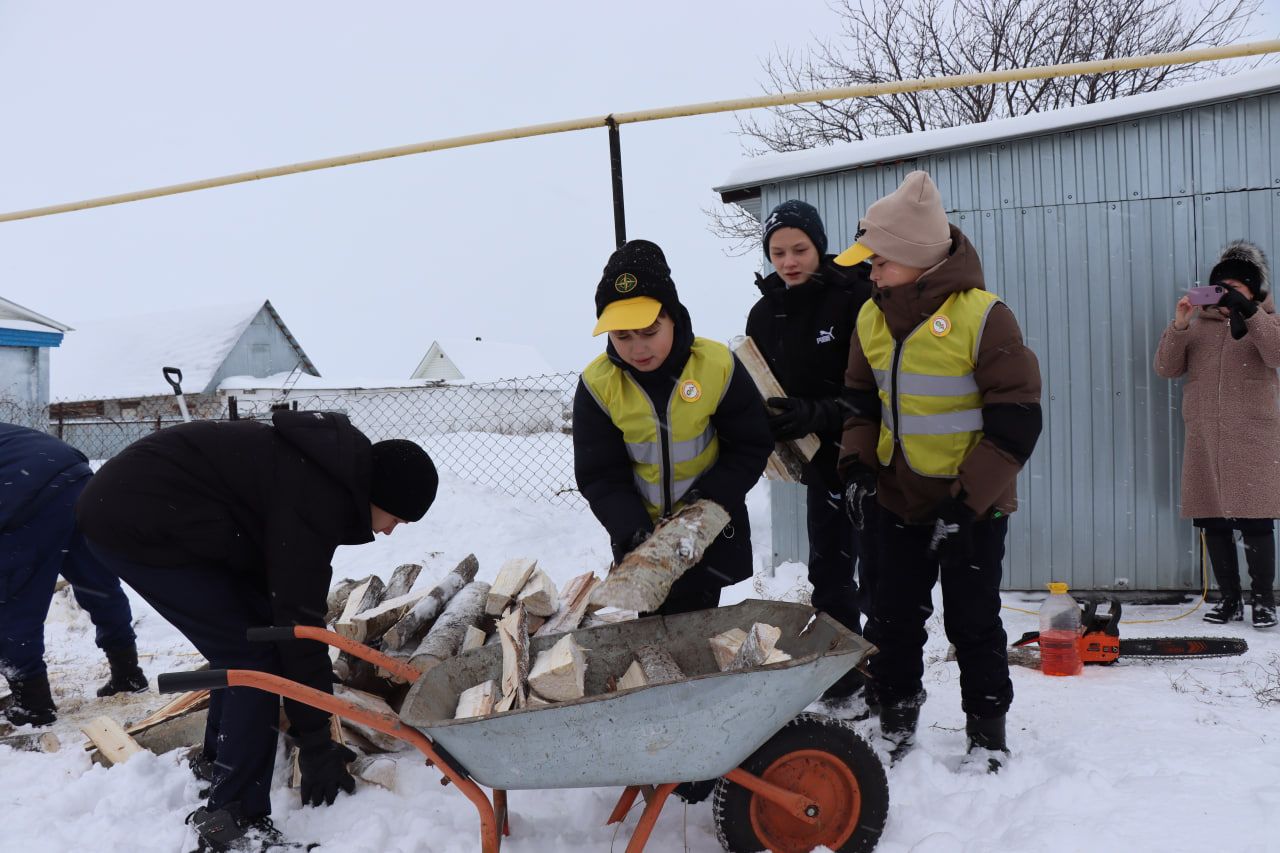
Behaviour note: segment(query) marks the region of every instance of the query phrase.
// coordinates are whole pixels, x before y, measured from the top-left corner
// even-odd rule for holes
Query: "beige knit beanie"
[[[912,171],[895,191],[872,204],[860,222],[855,244],[834,259],[841,265],[852,266],[875,254],[905,266],[926,269],[935,266],[946,258],[951,247],[950,228],[938,189],[925,171]]]

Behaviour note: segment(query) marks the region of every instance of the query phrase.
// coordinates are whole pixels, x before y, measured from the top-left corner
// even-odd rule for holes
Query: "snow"
[[[70,401],[146,397],[173,393],[161,374],[162,366],[176,366],[183,372],[182,387],[185,393],[202,393],[265,302],[253,302],[134,315],[81,322],[51,357],[50,398],[56,401]]]
[[[1280,748],[1275,723],[1280,687],[1280,631],[1260,632],[1245,625],[1207,626],[1196,611],[1182,621],[1124,625],[1124,636],[1229,635],[1247,638],[1251,651],[1244,657],[1184,662],[1125,662],[1088,669],[1077,678],[1050,678],[1023,667],[1012,668],[1016,694],[1008,732],[1015,756],[996,777],[959,768],[964,742],[956,664],[947,662],[937,592],[924,673],[927,690],[917,749],[888,772],[892,808],[879,851],[929,853],[993,851],[1280,850],[1274,817],[1280,807]],[[47,626],[48,658],[62,717],[54,730],[65,745],[57,754],[25,753],[0,746],[0,853],[68,853],[85,849],[170,853],[184,849],[184,816],[199,804],[198,786],[177,753],[143,754],[111,769],[94,766],[79,746],[75,720],[106,713],[128,722],[166,701],[155,694],[99,700],[92,695],[107,673],[87,618],[59,593]],[[532,556],[560,587],[583,570],[603,571],[609,560],[607,537],[588,511],[500,494],[445,474],[438,500],[426,518],[370,545],[341,549],[335,558],[335,580],[377,572],[385,579],[400,562],[425,562],[418,586],[432,585],[469,552],[476,553],[485,580],[509,557]],[[280,828],[293,839],[324,842],[319,850],[364,853],[468,853],[478,849],[475,809],[451,786],[441,787],[438,774],[409,752],[397,754],[397,791],[363,785],[328,808],[301,808],[278,765],[272,815]],[[619,833],[603,824],[619,793],[617,789],[512,792],[512,834],[502,847],[515,853],[622,849],[640,814],[634,810]],[[689,807],[670,801],[647,848],[656,853],[718,851],[710,802]],[[199,660],[183,639],[131,592],[147,674],[195,667]],[[787,564],[726,591],[725,604],[753,596],[801,598],[807,593],[802,564]],[[1011,638],[1035,627],[1039,595],[1006,593],[1005,627]],[[758,568],[769,547],[768,484],[763,482],[748,496]],[[1188,605],[1125,608],[1127,620],[1168,619],[1192,608]],[[884,751],[870,722],[856,724],[883,757]],[[1270,707],[1260,696],[1271,689]]]
[[[723,192],[883,162],[892,162],[937,152],[1109,123],[1124,119],[1222,101],[1280,88],[1280,66],[1272,65],[1243,73],[1168,89],[1040,113],[959,126],[840,144],[805,151],[771,154],[748,159],[733,170],[715,191]]]

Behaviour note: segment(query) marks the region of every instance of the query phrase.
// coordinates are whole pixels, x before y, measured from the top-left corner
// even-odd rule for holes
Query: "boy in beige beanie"
[[[891,194],[872,204],[860,222],[855,244],[835,259],[838,264],[872,263],[873,297],[860,309],[845,380],[859,412],[846,423],[839,466],[848,494],[846,506],[857,507],[863,495],[876,495],[880,510],[873,537],[879,542],[882,571],[873,606],[872,627],[881,651],[869,662],[884,735],[891,743],[895,761],[911,748],[923,700],[923,652],[934,584],[941,578],[946,635],[956,648],[969,752],[985,758],[994,773],[1006,752],[1005,716],[1012,699],[999,592],[1009,513],[1016,509],[1015,477],[1031,454],[1041,430],[1040,377],[1036,355],[1024,345],[1013,311],[985,288],[981,264],[973,244],[948,221],[938,189],[926,172],[914,171]]]

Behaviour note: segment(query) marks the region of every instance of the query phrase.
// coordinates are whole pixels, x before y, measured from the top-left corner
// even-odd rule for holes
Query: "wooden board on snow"
[[[87,736],[97,749],[102,758],[108,766],[122,763],[143,750],[132,737],[126,733],[123,727],[110,717],[100,716],[92,719],[81,726],[81,731]]]

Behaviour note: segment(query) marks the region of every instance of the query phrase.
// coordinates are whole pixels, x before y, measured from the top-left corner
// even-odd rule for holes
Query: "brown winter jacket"
[[[1252,318],[1245,321],[1248,331],[1240,340],[1232,339],[1227,321],[1215,305],[1193,313],[1188,329],[1179,331],[1171,324],[1162,335],[1155,354],[1154,370],[1167,380],[1184,376],[1182,411],[1186,431],[1181,490],[1181,515],[1185,518],[1280,518],[1280,381],[1275,370],[1280,366],[1280,320],[1269,295]]]
[[[851,418],[846,422],[839,468],[847,480],[852,465],[861,464],[878,469],[878,502],[888,510],[910,522],[922,523],[934,520],[939,504],[964,490],[966,504],[981,517],[995,510],[1011,514],[1017,507],[1015,479],[1034,447],[1043,423],[1040,408],[1041,377],[1036,356],[1024,343],[1013,312],[1003,302],[993,305],[982,330],[974,376],[983,400],[983,437],[961,464],[959,478],[932,478],[911,471],[899,447],[895,447],[890,466],[880,467],[875,451],[881,424],[876,382],[857,335],[853,338],[845,381],[864,415]],[[900,341],[933,315],[952,292],[985,288],[981,263],[974,247],[960,230],[951,226],[952,248],[947,259],[924,273],[916,283],[893,288],[876,287],[872,299],[862,310],[881,310],[892,335]]]

